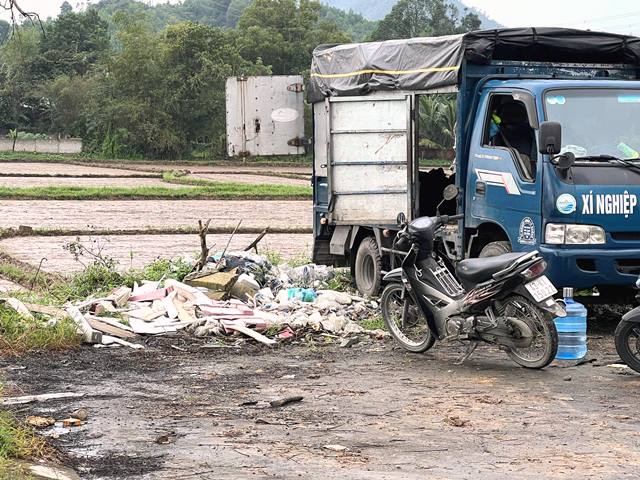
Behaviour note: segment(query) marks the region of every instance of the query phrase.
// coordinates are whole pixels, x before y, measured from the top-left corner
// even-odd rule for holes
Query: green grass
[[[85,152],[78,154],[60,154],[25,152],[0,152],[0,161],[35,161],[67,163],[80,162],[126,164],[146,163],[207,165],[218,164],[230,164],[248,166],[256,165],[309,166],[312,161],[311,155],[276,156],[269,157],[252,157],[244,159],[230,159],[225,157],[213,158],[204,157],[200,155],[177,159],[162,159],[138,157],[126,158],[106,158],[98,155]]]
[[[28,472],[24,466],[17,462],[13,460],[5,459],[0,459],[0,480],[33,480],[33,478]]]
[[[275,266],[281,265],[284,262],[282,254],[280,252],[272,250],[268,250],[263,252],[263,253],[271,264]]]
[[[33,478],[29,473],[23,464],[17,461],[30,458],[39,458],[51,456],[53,452],[52,448],[42,438],[38,437],[32,429],[25,426],[18,421],[12,413],[4,411],[0,411],[0,480],[29,480]],[[3,389],[2,383],[0,386],[0,398],[2,397]]]
[[[381,315],[380,316],[372,317],[358,322],[360,326],[368,330],[386,330],[386,326],[384,320]]]
[[[35,269],[26,270],[13,263],[2,254],[0,254],[0,276],[20,285],[27,287],[31,287],[32,284],[34,288],[45,289],[51,282],[46,273],[40,271],[37,277],[35,275]]]
[[[58,187],[54,186],[21,188],[7,187],[0,187],[0,198],[13,199],[68,200],[92,200],[125,199],[129,200],[144,199],[283,199],[300,199],[309,198],[313,190],[309,187],[290,185],[277,185],[261,184],[257,185],[225,182],[212,182],[204,186],[199,186],[180,188],[158,187]]]
[[[70,349],[80,344],[81,339],[77,332],[77,326],[69,319],[63,319],[52,325],[46,325],[45,317],[34,313],[35,319],[28,319],[24,318],[8,306],[0,305],[0,353],[11,355],[19,355],[26,352],[60,350]]]
[[[419,166],[424,167],[443,167],[447,168],[451,166],[452,162],[452,160],[440,159],[420,159],[419,162]]]
[[[335,274],[333,278],[327,282],[328,289],[338,291],[344,292],[348,292],[353,291],[353,281],[350,273],[348,269],[344,269],[340,270],[337,269],[333,271]]]

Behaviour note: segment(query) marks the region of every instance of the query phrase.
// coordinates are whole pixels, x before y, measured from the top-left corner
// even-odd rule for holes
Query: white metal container
[[[227,135],[228,156],[233,157],[284,155],[304,154],[304,103],[303,80],[300,75],[283,76],[233,77],[228,78],[226,84]]]

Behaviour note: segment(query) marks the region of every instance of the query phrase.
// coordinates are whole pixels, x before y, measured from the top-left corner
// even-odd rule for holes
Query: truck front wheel
[[[373,237],[367,237],[363,239],[358,248],[355,261],[355,279],[356,285],[360,293],[364,296],[374,296],[378,294],[381,285],[382,277],[382,259],[376,242]]]
[[[488,244],[483,247],[479,255],[479,258],[493,257],[512,252],[512,248],[509,241],[496,241]]]

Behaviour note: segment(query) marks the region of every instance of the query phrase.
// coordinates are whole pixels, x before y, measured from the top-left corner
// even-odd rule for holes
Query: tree
[[[39,47],[40,31],[34,27],[26,25],[18,28],[15,35],[11,37],[2,47],[0,54],[2,61],[0,67],[0,127],[6,130],[11,129],[20,129],[29,128],[41,116],[42,104],[41,99],[34,91],[37,85],[30,73],[30,67],[33,57],[37,55]]]
[[[386,17],[380,21],[372,36],[372,40],[384,40],[425,36],[438,36],[462,33],[480,28],[481,22],[477,14],[466,11],[461,15],[457,8],[443,0],[400,0]]]
[[[73,8],[69,2],[65,0],[62,4],[60,8],[60,15],[65,15],[65,14],[73,12]]]
[[[274,74],[296,74],[308,71],[313,50],[317,45],[325,43],[344,43],[351,40],[337,26],[333,21],[320,19],[321,6],[319,2],[310,0],[255,0],[243,13],[238,22],[238,46],[243,57],[254,62],[261,59],[264,64],[271,66]]]
[[[164,63],[167,108],[172,114],[173,123],[187,143],[187,148],[199,139],[209,140],[216,152],[224,151],[225,113],[225,82],[228,77],[244,75],[263,75],[271,73],[261,62],[253,63],[242,58],[235,45],[230,32],[217,28],[190,22],[183,22],[169,27],[166,31],[164,41]]]
[[[456,111],[456,96],[452,94],[432,94],[419,96],[420,131],[419,133],[421,145],[429,148],[446,149],[452,149],[455,141]]]
[[[60,16],[55,20],[45,25],[45,32],[40,41],[39,54],[33,57],[31,71],[33,77],[41,81],[54,78],[60,75],[85,75],[93,65],[97,63],[109,48],[108,23],[99,16],[97,10],[90,8],[80,13],[69,12]]]
[[[11,26],[8,21],[0,20],[0,45],[4,44],[8,39],[10,35],[11,30]]]

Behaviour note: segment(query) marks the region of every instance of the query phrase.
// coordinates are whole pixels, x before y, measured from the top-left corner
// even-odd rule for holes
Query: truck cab
[[[384,272],[395,266],[402,254],[393,249],[398,213],[410,220],[419,216],[456,213],[464,214],[464,219],[443,234],[443,244],[452,261],[517,251],[539,250],[548,262],[548,275],[557,288],[597,289],[606,300],[627,295],[640,272],[640,230],[638,198],[640,191],[640,39],[613,34],[564,29],[502,29],[455,36],[321,47],[314,52],[309,93],[314,115],[314,262],[350,266],[359,290],[366,295],[377,294]],[[423,96],[456,95],[455,132],[455,158],[450,168],[424,168],[420,161],[421,103]],[[443,188],[453,182],[462,193],[455,202],[440,203]],[[540,138],[547,131],[556,131],[556,138]]]
[[[490,80],[482,88],[472,130],[467,174],[464,179],[465,203],[465,223],[467,255],[474,256],[506,249],[517,251],[540,250],[547,260],[549,275],[557,285],[578,288],[598,287],[612,294],[614,288],[631,285],[640,272],[640,225],[637,214],[640,188],[640,82],[604,79],[590,80],[535,79],[531,80]],[[558,122],[562,128],[561,153],[572,152],[576,162],[568,168],[561,168],[548,154],[540,152],[538,134],[541,124],[548,121]]]

